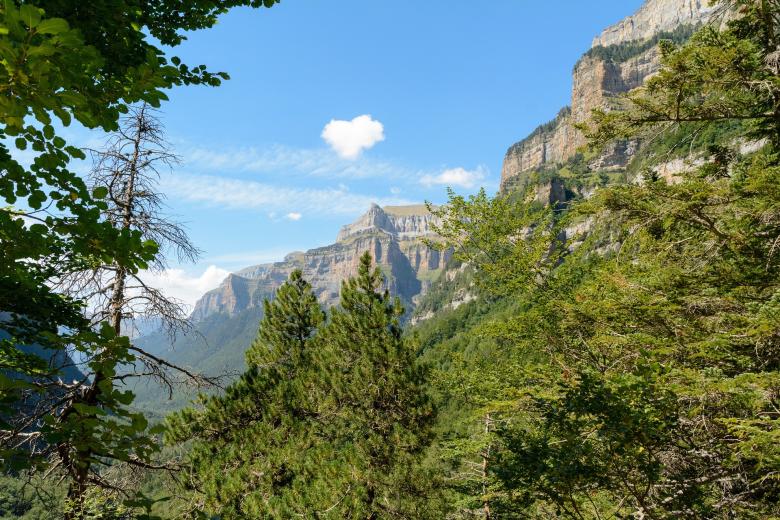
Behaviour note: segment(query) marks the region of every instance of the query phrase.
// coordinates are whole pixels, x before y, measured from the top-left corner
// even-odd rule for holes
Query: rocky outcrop
[[[503,164],[501,177],[503,186],[511,178],[536,169],[546,164],[561,162],[571,156],[576,148],[575,142],[576,138],[575,130],[571,124],[571,109],[567,107],[559,112],[555,119],[539,127],[525,139],[511,146],[507,152]]]
[[[705,20],[714,13],[716,8],[710,5],[710,0],[647,0],[636,13],[607,28],[598,36],[594,38],[592,46],[610,46],[632,41],[647,39],[660,32],[671,30],[681,25],[694,24]]]
[[[337,237],[337,243],[347,240],[351,237],[367,232],[379,232],[388,234],[399,240],[414,239],[434,235],[431,225],[434,221],[434,217],[425,205],[399,206],[389,206],[382,208],[374,203],[366,214],[353,223],[342,227]]]
[[[423,205],[390,207],[373,206],[355,222],[342,228],[334,244],[304,252],[291,253],[281,262],[251,266],[228,276],[218,288],[205,294],[197,303],[192,315],[193,320],[198,321],[212,314],[221,313],[232,315],[246,309],[262,305],[262,300],[273,296],[274,292],[289,276],[294,269],[301,269],[323,305],[328,306],[337,304],[341,282],[357,272],[360,256],[368,250],[385,275],[387,288],[409,305],[429,287],[431,281],[439,274],[450,257],[450,253],[437,251],[427,246],[422,239],[437,237],[432,227],[437,218]]]
[[[641,46],[637,46],[638,52],[621,61],[611,58],[609,52],[589,52],[578,61],[573,71],[571,105],[561,110],[554,120],[539,127],[528,137],[510,147],[505,156],[501,178],[502,189],[512,186],[523,185],[526,177],[536,170],[563,162],[573,157],[585,142],[581,132],[574,126],[587,120],[594,108],[609,108],[611,99],[640,86],[659,69],[660,62],[657,48],[653,45],[643,50]],[[695,25],[706,21],[714,11],[705,0],[648,0],[636,14],[607,29],[594,40],[594,48],[619,45],[648,39],[662,31],[670,31],[682,25]],[[625,166],[637,148],[637,143],[622,143],[614,146],[594,160],[593,167],[607,169],[619,168]]]

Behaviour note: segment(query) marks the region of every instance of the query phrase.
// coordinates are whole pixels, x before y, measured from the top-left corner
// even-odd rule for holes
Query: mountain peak
[[[391,206],[381,207],[373,202],[368,211],[351,224],[342,227],[337,238],[337,242],[342,242],[359,235],[377,233],[390,235],[397,239],[413,239],[428,235],[432,233],[430,225],[434,217],[425,205]]]
[[[430,248],[419,239],[426,237],[436,237],[433,227],[437,220],[424,204],[383,207],[373,203],[366,212],[354,222],[343,227],[335,244],[306,251],[290,253],[280,262],[251,266],[228,276],[217,289],[208,292],[198,302],[192,316],[193,320],[198,321],[212,314],[223,313],[231,315],[260,304],[264,298],[271,297],[294,269],[302,269],[305,277],[313,286],[322,304],[331,305],[337,303],[341,281],[357,272],[360,255],[366,251],[371,253],[378,265],[383,266],[389,288],[408,303],[426,289],[450,259],[450,252],[441,252]]]

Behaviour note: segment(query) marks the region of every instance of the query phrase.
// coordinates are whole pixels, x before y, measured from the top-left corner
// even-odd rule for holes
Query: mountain
[[[233,372],[244,369],[243,354],[255,336],[264,298],[270,298],[294,269],[302,269],[324,307],[337,304],[340,282],[355,273],[359,256],[369,250],[387,277],[387,288],[404,301],[415,327],[440,340],[480,320],[483,312],[493,312],[491,305],[474,294],[469,267],[452,263],[451,252],[441,253],[426,246],[424,239],[435,239],[435,218],[423,205],[392,207],[373,206],[354,222],[342,227],[333,244],[303,252],[292,252],[280,262],[250,266],[228,276],[219,287],[205,294],[197,303],[192,315],[196,330],[172,343],[162,334],[151,334],[137,341],[147,349],[167,356],[171,361],[206,373]],[[649,152],[634,141],[620,144],[586,164],[577,150],[585,141],[574,125],[585,120],[593,108],[610,106],[612,98],[639,86],[660,67],[656,42],[662,38],[682,42],[691,35],[695,27],[710,19],[714,12],[705,0],[649,0],[634,14],[606,29],[594,38],[592,47],[579,60],[573,70],[571,106],[563,108],[556,117],[510,147],[505,156],[501,178],[501,191],[511,191],[528,184],[534,186],[538,203],[554,204],[574,198],[589,196],[602,182],[626,182],[631,165]],[[166,406],[162,390],[150,386],[138,388],[138,405],[157,414],[181,405],[193,394],[180,391]],[[576,224],[561,240],[567,240],[589,228],[588,221]]]
[[[650,39],[657,34],[674,29],[682,25],[697,24],[703,22],[715,13],[716,9],[710,5],[709,0],[647,0],[636,13],[603,30],[593,41],[592,47],[617,45],[632,41]]]
[[[699,158],[691,154],[692,147],[682,152],[669,150],[664,142],[652,144],[635,141],[618,143],[607,149],[602,155],[586,161],[578,149],[586,143],[584,137],[575,125],[587,121],[594,108],[614,109],[613,99],[640,86],[660,68],[659,41],[663,39],[682,44],[702,25],[711,21],[723,12],[705,0],[647,0],[635,13],[606,28],[593,39],[591,48],[575,63],[573,70],[571,104],[559,110],[557,115],[508,148],[503,161],[500,191],[510,193],[529,187],[540,204],[559,205],[573,199],[590,197],[600,185],[615,183],[636,182],[643,168],[648,167],[669,180],[682,170],[700,163]],[[446,271],[418,301],[411,323],[432,344],[446,344],[445,337],[457,337],[458,333],[486,319],[484,315],[504,311],[503,307],[481,301],[472,285],[473,272],[466,266],[458,265]],[[586,218],[563,231],[559,239],[571,249],[576,248],[594,223]],[[741,134],[741,127],[723,129],[714,139],[729,142]],[[761,143],[741,141],[739,145],[740,153],[745,154],[760,148]],[[615,246],[607,239],[600,247],[605,251]],[[440,351],[435,357],[447,356]]]
[[[511,146],[505,155],[501,176],[502,190],[529,182],[528,175],[532,171],[561,164],[575,157],[578,148],[585,144],[583,134],[574,126],[587,120],[594,108],[609,108],[612,99],[642,85],[644,81],[658,70],[660,61],[657,45],[659,38],[680,42],[686,40],[696,27],[708,21],[717,11],[705,0],[647,0],[636,13],[607,28],[593,40],[592,48],[580,58],[573,69],[571,104],[560,110],[555,118],[537,128],[527,137]],[[596,169],[605,170],[624,168],[637,152],[637,142],[624,142],[616,145],[592,161],[591,166]]]
[[[412,306],[416,298],[425,291],[433,280],[437,278],[449,258],[449,253],[442,253],[427,246],[423,239],[435,239],[433,228],[436,219],[424,205],[380,207],[374,203],[368,211],[354,222],[342,227],[334,244],[302,252],[292,252],[281,262],[251,266],[228,276],[218,288],[207,293],[198,301],[192,314],[192,319],[197,322],[215,314],[235,315],[250,308],[261,307],[263,299],[272,297],[277,288],[286,280],[294,269],[301,269],[323,305],[331,306],[337,303],[341,281],[356,273],[359,257],[366,251],[371,253],[387,278],[388,289],[403,300],[407,306]]]
[[[193,331],[172,341],[165,333],[157,332],[135,340],[140,346],[176,364],[209,374],[236,373],[244,369],[244,353],[256,335],[264,299],[273,297],[276,290],[289,276],[294,269],[301,269],[324,307],[337,305],[341,281],[357,273],[359,257],[369,251],[386,276],[388,290],[400,297],[410,314],[419,299],[440,275],[451,258],[451,252],[440,252],[424,244],[426,239],[437,240],[433,227],[437,221],[425,205],[380,207],[374,204],[356,221],[342,227],[333,244],[303,252],[292,252],[281,262],[250,266],[228,276],[217,289],[208,292],[197,302],[191,317],[196,327]],[[172,401],[167,399],[167,390],[146,382],[134,388],[138,395],[136,405],[155,417],[180,406],[195,394],[192,390],[180,389],[174,392]]]

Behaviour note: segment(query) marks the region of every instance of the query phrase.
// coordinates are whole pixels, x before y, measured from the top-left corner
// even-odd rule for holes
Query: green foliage
[[[444,410],[438,428],[444,441],[436,454],[452,478],[457,517],[467,517],[487,506],[509,517],[550,518],[773,518],[779,516],[777,477],[780,459],[777,391],[780,374],[776,304],[780,264],[775,249],[780,230],[780,172],[776,50],[779,3],[736,1],[740,15],[721,33],[706,27],[680,48],[664,43],[664,69],[643,88],[628,95],[623,112],[597,113],[590,135],[598,145],[616,138],[636,139],[667,131],[652,153],[660,160],[682,142],[700,139],[703,164],[670,182],[648,175],[639,184],[609,185],[552,219],[526,198],[517,196],[510,212],[508,197],[453,199],[443,228],[447,243],[474,268],[481,293],[496,302],[476,322],[466,321],[445,339],[430,332],[436,325],[422,324],[420,329],[438,342],[426,347],[426,356],[450,360],[440,377],[439,394],[457,410]],[[745,158],[728,147],[738,138],[767,140],[763,149]],[[586,236],[562,238],[556,231],[575,223],[586,223]],[[480,472],[469,475],[464,471],[481,461]],[[512,240],[519,235],[528,240],[523,246]]]
[[[344,475],[354,475],[346,480],[352,491],[344,500],[340,510],[359,517],[387,518],[397,516],[424,518],[434,514],[432,500],[421,500],[426,493],[426,477],[417,474],[416,462],[430,441],[430,425],[434,416],[425,388],[426,368],[416,361],[417,347],[412,340],[403,338],[400,322],[404,312],[398,299],[391,298],[387,291],[382,291],[382,275],[378,268],[371,269],[371,255],[365,254],[361,259],[358,276],[343,282],[339,307],[331,312],[330,321],[322,334],[333,370],[330,376],[330,392],[337,402],[337,410],[330,428],[341,455]]]
[[[127,409],[133,394],[114,387],[120,365],[133,363],[129,342],[107,327],[93,328],[83,316],[85,302],[54,290],[64,277],[109,263],[133,274],[151,264],[159,256],[158,244],[144,239],[139,230],[117,229],[100,216],[107,207],[104,190],[90,191],[84,181],[69,168],[71,161],[85,159],[84,151],[69,145],[54,128],[77,122],[90,129],[117,130],[119,118],[132,103],[141,102],[156,106],[167,99],[164,89],[189,84],[217,85],[228,75],[208,72],[205,66],[189,67],[175,57],[167,58],[161,45],[174,46],[185,38],[180,32],[212,27],[218,15],[235,6],[269,7],[279,0],[199,0],[143,2],[118,0],[72,2],[68,0],[0,1],[0,162],[0,274],[0,373],[0,455],[4,469],[37,468],[57,459],[72,480],[81,482],[74,493],[84,495],[85,472],[96,462],[147,460],[155,446],[143,416]],[[70,361],[68,348],[89,360],[85,371],[96,375],[90,383],[61,380]],[[21,161],[18,151],[28,150],[29,161]],[[30,351],[51,353],[44,361]],[[84,516],[78,512],[68,512],[69,517]]]
[[[51,484],[45,484],[25,474],[14,477],[8,476],[0,476],[0,519],[7,520],[47,520],[54,517],[62,516],[62,505],[64,501],[64,491]]]
[[[423,387],[425,371],[416,361],[416,346],[402,337],[400,321],[404,309],[382,289],[380,269],[372,269],[370,255],[363,256],[358,277],[343,283],[340,309],[333,310],[327,323],[310,286],[297,270],[279,290],[273,302],[266,301],[259,334],[247,354],[248,371],[221,396],[203,397],[199,408],[190,408],[168,417],[166,434],[170,442],[193,442],[187,457],[190,474],[193,514],[217,514],[222,518],[317,516],[328,517],[389,517],[401,514],[424,515],[415,494],[419,480],[416,463],[428,441],[432,411]]]
[[[272,513],[279,516],[296,510],[297,489],[306,485],[306,475],[324,461],[320,460],[321,442],[310,432],[313,419],[322,412],[323,396],[316,387],[315,335],[325,318],[308,283],[301,278],[301,271],[296,271],[278,291],[274,302],[265,302],[264,315],[257,338],[246,354],[249,370],[221,396],[202,397],[203,410],[187,409],[168,418],[168,439],[175,442],[197,439],[188,456],[203,497],[198,508],[218,513],[227,519]],[[227,476],[221,468],[234,468]]]
[[[429,243],[431,247],[443,249],[457,245],[454,256],[458,261],[480,266],[475,275],[475,282],[481,286],[486,279],[496,284],[492,287],[500,287],[503,294],[515,292],[519,286],[537,278],[546,271],[550,262],[545,260],[551,255],[556,256],[555,250],[550,250],[549,243],[558,233],[553,209],[534,202],[528,202],[529,192],[520,196],[510,195],[490,199],[483,189],[476,195],[466,198],[454,194],[450,189],[450,203],[440,208],[431,208],[432,212],[442,220],[443,224],[435,227],[435,231],[442,237],[443,241]]]
[[[687,41],[696,31],[697,27],[689,25],[681,25],[670,31],[663,31],[656,34],[651,38],[644,40],[629,41],[623,43],[606,46],[596,46],[589,49],[573,68],[577,69],[580,64],[584,59],[593,58],[607,62],[622,63],[632,58],[640,55],[659,45],[660,42],[670,42],[674,44],[681,44]]]

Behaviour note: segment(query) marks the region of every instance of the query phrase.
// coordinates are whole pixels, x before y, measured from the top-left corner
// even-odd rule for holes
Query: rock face
[[[705,19],[713,13],[715,8],[709,5],[709,0],[647,0],[634,15],[628,17],[609,27],[593,40],[593,46],[609,46],[631,41],[647,39],[660,32],[670,30],[681,25],[696,23]]]
[[[509,184],[523,184],[523,177],[542,167],[563,162],[575,155],[578,148],[584,144],[584,138],[575,125],[587,120],[594,108],[609,108],[611,98],[640,86],[659,68],[659,55],[656,47],[652,46],[622,61],[601,57],[610,53],[587,53],[575,66],[573,73],[571,105],[561,110],[555,119],[539,127],[526,138],[510,147],[506,154],[502,170],[502,190]],[[631,42],[646,41],[662,31],[670,31],[682,25],[695,25],[705,22],[714,12],[706,0],[647,0],[637,13],[608,28],[599,36],[594,39],[593,48],[617,46]],[[605,168],[619,168],[625,166],[636,148],[636,143],[625,143],[614,147],[596,160],[597,166]]]
[[[281,262],[251,266],[228,276],[218,288],[207,293],[198,301],[192,315],[193,321],[198,321],[212,314],[221,313],[232,315],[249,308],[262,305],[264,299],[273,296],[274,292],[289,276],[294,269],[302,269],[305,279],[311,283],[321,303],[327,306],[335,305],[338,301],[341,281],[357,273],[360,256],[367,251],[371,253],[376,263],[384,272],[389,290],[409,304],[425,291],[442,270],[450,257],[449,251],[442,253],[425,245],[423,239],[436,237],[431,225],[437,220],[423,205],[390,207],[373,206],[353,223],[342,227],[335,244],[302,252],[291,253]]]

